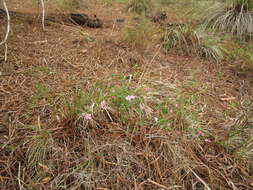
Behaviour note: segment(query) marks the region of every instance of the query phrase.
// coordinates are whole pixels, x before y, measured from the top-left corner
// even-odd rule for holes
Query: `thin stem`
[[[44,31],[45,29],[45,22],[44,24],[45,20],[45,9],[44,0],[40,0],[42,7],[42,26]]]
[[[9,35],[10,29],[10,17],[9,13],[5,0],[2,0],[5,11],[7,15],[7,28],[4,40],[0,43],[0,45],[2,45],[6,43]]]

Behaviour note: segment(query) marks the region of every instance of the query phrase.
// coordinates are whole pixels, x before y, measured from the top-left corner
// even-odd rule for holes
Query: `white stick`
[[[45,11],[44,0],[40,0],[42,7],[42,26],[44,31],[45,29],[45,23],[44,25],[45,17]]]
[[[4,61],[6,62],[7,61],[8,53],[8,47],[6,42],[5,44],[5,57]]]
[[[19,161],[18,172],[18,179],[19,189],[22,190],[23,190],[23,188],[21,184],[20,176],[21,172],[20,173],[21,168],[21,164]]]
[[[2,0],[5,11],[7,15],[7,28],[5,37],[3,41],[1,43],[0,41],[0,45],[2,45],[6,43],[7,41],[10,30],[10,17],[9,13],[5,0]]]

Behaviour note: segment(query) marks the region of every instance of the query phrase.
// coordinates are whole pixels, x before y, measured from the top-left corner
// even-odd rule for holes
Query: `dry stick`
[[[7,29],[6,34],[4,39],[0,44],[1,45],[5,44],[5,63],[7,60],[7,41],[10,30],[10,17],[9,13],[5,0],[2,0],[5,11],[7,15]]]
[[[7,41],[10,29],[10,18],[9,13],[5,0],[2,0],[5,11],[7,15],[7,29],[6,34],[4,39],[0,44],[1,45],[5,44]]]
[[[5,57],[4,61],[6,62],[7,61],[8,49],[7,43],[5,43]]]
[[[44,31],[45,29],[45,23],[44,25],[45,19],[45,11],[44,0],[40,0],[42,7],[42,26]]]
[[[168,190],[174,189],[177,188],[181,188],[181,186],[179,186],[175,185],[177,186],[167,187],[154,181],[150,179],[147,179],[148,182],[152,183],[152,184],[157,186],[163,189]]]
[[[23,188],[21,184],[20,176],[21,164],[19,161],[18,172],[18,179],[19,189],[22,190],[23,190]]]

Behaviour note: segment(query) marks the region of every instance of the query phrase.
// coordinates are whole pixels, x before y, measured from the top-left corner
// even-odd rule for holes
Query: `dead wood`
[[[103,24],[101,20],[96,17],[98,16],[94,15],[93,17],[88,16],[87,14],[77,13],[71,13],[69,14],[50,14],[45,17],[45,23],[48,24],[49,22],[53,22],[63,24],[68,24],[72,23],[73,24],[82,26],[86,27],[95,28],[99,28],[103,27]],[[10,17],[19,18],[21,18],[28,21],[29,22],[31,22],[31,19],[35,17],[36,16],[31,14],[25,13],[21,13],[14,11],[9,11]],[[6,13],[4,9],[0,9],[0,18],[6,16]]]

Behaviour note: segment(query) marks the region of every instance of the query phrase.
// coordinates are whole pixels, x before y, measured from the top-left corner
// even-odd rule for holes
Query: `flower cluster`
[[[126,98],[126,100],[130,101],[136,98],[136,96],[132,95],[128,95]]]
[[[105,110],[109,108],[108,103],[104,100],[100,103],[100,107]]]
[[[88,120],[92,120],[92,114],[86,113],[82,113],[81,116],[83,119]]]

